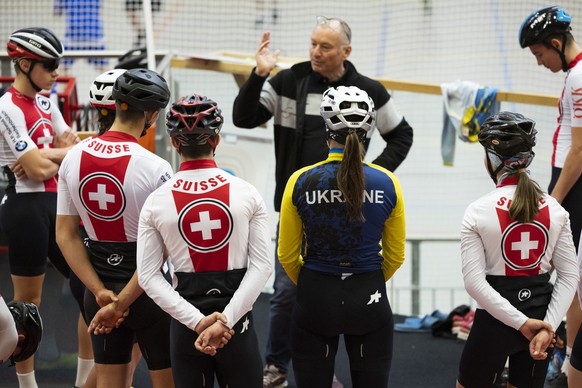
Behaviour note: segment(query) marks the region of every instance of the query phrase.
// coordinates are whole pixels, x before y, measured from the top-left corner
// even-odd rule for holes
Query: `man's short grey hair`
[[[351,29],[347,23],[342,19],[336,17],[328,18],[324,16],[317,16],[316,21],[317,25],[326,25],[330,28],[334,29],[342,34],[345,39],[347,45],[351,44],[351,38],[352,36]]]

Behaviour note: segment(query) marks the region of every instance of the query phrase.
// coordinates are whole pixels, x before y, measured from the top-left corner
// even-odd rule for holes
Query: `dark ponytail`
[[[350,131],[346,139],[343,158],[336,175],[338,187],[342,193],[346,202],[348,218],[352,221],[364,222],[365,220],[362,212],[362,208],[364,196],[365,184],[363,165],[363,147],[355,131]]]

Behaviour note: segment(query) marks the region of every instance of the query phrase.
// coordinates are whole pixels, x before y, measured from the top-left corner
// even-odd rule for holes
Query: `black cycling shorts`
[[[176,387],[200,388],[207,387],[213,387],[215,377],[218,381],[219,386],[233,388],[258,388],[262,387],[263,366],[254,325],[253,313],[249,312],[233,326],[235,334],[225,347],[218,350],[216,356],[210,356],[197,351],[194,344],[199,335],[174,319],[171,324],[171,337],[172,371]]]
[[[347,276],[328,274],[303,267],[300,272],[297,285],[297,296],[293,311],[291,334],[291,345],[294,374],[298,387],[318,387],[329,386],[334,374],[335,358],[338,348],[339,336],[343,335],[350,366],[350,373],[353,387],[385,387],[388,383],[393,351],[393,316],[387,296],[383,270],[378,270]]]
[[[550,359],[554,348],[547,348],[548,356],[544,361],[534,361],[531,357],[529,351],[529,341],[518,331],[504,324],[482,309],[477,309],[472,327],[461,357],[458,378],[459,383],[466,387],[492,387],[495,380],[503,371],[507,358],[509,358],[509,383],[518,387],[543,388]],[[542,306],[525,314],[530,318],[543,319],[548,307]]]
[[[578,371],[582,371],[582,325],[579,329],[572,347],[570,361],[571,366],[578,370]]]
[[[169,338],[171,317],[158,306],[147,294],[143,293],[131,304],[129,314],[119,328],[113,329],[110,334],[91,335],[95,362],[101,364],[125,364],[130,363],[134,339],[137,339],[142,355],[148,366],[148,370],[158,370],[170,368],[170,343]],[[91,321],[99,309],[94,295],[87,289],[85,293],[84,304],[87,323]],[[118,293],[123,289],[125,283],[109,284],[105,287]]]
[[[4,202],[0,207],[0,227],[6,235],[8,240],[9,258],[11,274],[18,276],[38,276],[46,273],[47,259],[48,257],[56,269],[67,278],[69,277],[70,269],[56,242],[55,235],[57,193],[35,192],[37,193],[7,193]]]
[[[579,199],[582,198],[582,176],[574,184],[564,199],[561,205],[568,211],[571,225],[571,229],[574,243],[577,252],[578,249],[582,231],[582,201]],[[552,167],[552,174],[550,183],[548,188],[548,192],[551,193],[561,173],[561,168]]]

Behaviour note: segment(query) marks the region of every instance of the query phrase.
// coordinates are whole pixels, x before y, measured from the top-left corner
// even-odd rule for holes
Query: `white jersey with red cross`
[[[582,52],[569,65],[564,86],[559,102],[559,109],[558,126],[555,131],[552,139],[553,149],[551,163],[553,167],[563,168],[567,156],[572,144],[572,128],[582,127]]]
[[[540,202],[539,212],[532,223],[520,223],[512,220],[509,216],[509,207],[514,196],[517,180],[516,176],[509,176],[493,191],[474,202],[466,209],[461,231],[461,248],[462,268],[465,286],[470,295],[476,300],[478,307],[486,310],[496,318],[507,325],[517,329],[527,320],[526,316],[514,307],[486,282],[486,275],[509,276],[533,276],[549,272],[554,268],[557,274],[551,301],[544,320],[550,323],[556,330],[573,298],[578,282],[578,268],[568,214],[554,198],[545,194]]]
[[[157,190],[149,197],[143,207],[140,219],[137,249],[137,269],[140,285],[158,305],[176,319],[193,330],[204,315],[195,307],[183,298],[164,278],[159,270],[163,262],[165,246],[175,273],[187,273],[247,269],[242,282],[223,312],[228,317],[228,326],[232,327],[244,314],[248,312],[264,287],[272,271],[273,263],[270,248],[271,244],[269,219],[265,204],[260,194],[252,185],[218,168],[213,160],[194,160],[181,163],[179,171],[168,183]]]
[[[47,98],[39,94],[32,98],[25,96],[12,87],[0,98],[0,146],[0,166],[10,166],[14,163],[23,155],[36,148],[52,148],[54,134],[60,135],[69,128],[64,119],[58,107]],[[39,182],[28,179],[17,180],[15,187],[17,193],[32,192],[56,192],[58,176],[54,176],[43,182]]]
[[[120,132],[109,131],[101,136],[87,139],[72,148],[64,159],[59,170],[59,179],[57,209],[57,215],[79,215],[90,239],[98,241],[117,242],[136,242],[140,210],[148,195],[172,177],[172,169],[169,163],[165,160],[142,147],[133,136]]]

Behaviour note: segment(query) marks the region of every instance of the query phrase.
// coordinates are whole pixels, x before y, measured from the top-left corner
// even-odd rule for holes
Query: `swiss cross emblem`
[[[533,223],[514,223],[507,228],[504,232],[502,240],[502,249],[503,257],[507,265],[516,270],[523,270],[537,267],[540,263],[546,250],[548,242],[548,232],[544,226],[535,220]]]
[[[81,182],[79,188],[79,194],[81,201],[87,212],[98,219],[110,221],[119,218],[122,214],[126,205],[125,197],[122,185],[116,177],[108,173],[98,172],[86,176]]]
[[[228,241],[232,233],[233,228],[232,215],[229,209],[223,202],[213,199],[201,199],[193,202],[183,208],[179,215],[179,229],[182,236],[188,245],[193,249],[200,252],[208,252],[215,251],[223,247]]]

